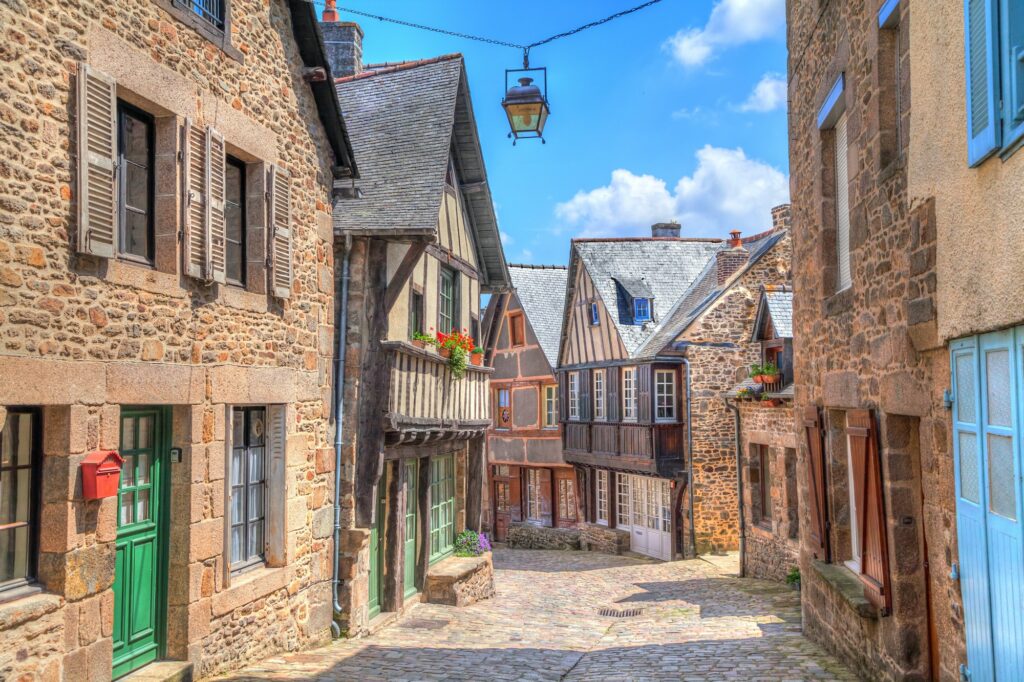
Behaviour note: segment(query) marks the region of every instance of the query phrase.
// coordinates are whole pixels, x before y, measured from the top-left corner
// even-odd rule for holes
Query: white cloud
[[[759,112],[768,112],[787,107],[787,84],[784,77],[775,73],[766,73],[755,86],[745,102],[738,107],[740,111]]]
[[[742,149],[725,149],[707,145],[696,153],[697,166],[692,175],[681,177],[671,191],[665,181],[650,175],[637,175],[625,169],[614,170],[609,185],[577,193],[572,199],[555,205],[557,218],[582,229],[581,237],[647,235],[651,224],[672,219],[681,221],[683,236],[723,236],[728,230],[739,229],[747,234],[771,227],[770,208],[789,201],[789,182],[786,174],[763,162],[748,158]]]
[[[674,119],[680,120],[695,119],[703,115],[704,111],[699,105],[691,108],[684,107],[672,112],[671,116]]]
[[[513,244],[515,240],[511,235],[504,231],[500,231],[500,238],[503,245],[507,246]]]
[[[719,0],[715,5],[704,28],[690,28],[682,29],[666,41],[665,46],[677,61],[688,67],[702,66],[713,57],[716,51],[722,48],[754,41],[778,34],[783,30],[785,18],[785,0]]]

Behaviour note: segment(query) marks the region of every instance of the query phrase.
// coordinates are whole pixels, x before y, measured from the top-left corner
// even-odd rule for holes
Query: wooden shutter
[[[558,415],[560,421],[568,421],[568,373],[563,371],[558,373],[557,379],[558,381],[557,395]]]
[[[209,172],[210,140],[205,129],[186,118],[184,130],[183,186],[185,208],[184,215],[184,249],[185,271],[188,276],[207,282],[210,270],[209,263],[207,180]]]
[[[117,178],[117,106],[115,81],[109,76],[89,66],[81,61],[78,65],[77,121],[78,131],[77,151],[78,197],[78,251],[85,254],[110,258],[116,254],[118,233]]]
[[[816,406],[806,406],[804,413],[804,424],[807,443],[807,462],[808,490],[807,503],[810,519],[809,535],[811,540],[811,547],[814,558],[826,562],[831,561],[828,531],[827,503],[825,480],[825,465],[822,430],[818,410]]]
[[[1001,125],[999,109],[999,81],[997,56],[998,52],[997,0],[965,0],[965,34],[968,161],[971,166],[978,165],[999,148],[1001,141]]]
[[[650,423],[652,420],[652,366],[648,364],[644,364],[637,367],[638,405],[638,421],[641,423]]]
[[[621,371],[619,367],[608,367],[605,373],[605,409],[608,422],[618,422],[621,418],[621,401],[620,397]]]
[[[524,520],[523,511],[523,502],[522,487],[520,469],[517,467],[510,467],[509,474],[509,485],[510,489],[509,496],[509,508],[511,521],[516,522],[521,522]]]
[[[269,466],[269,473],[267,481],[270,490],[274,490],[274,486],[283,485],[286,479],[287,407],[283,404],[267,406],[267,450]],[[272,495],[270,499],[275,499],[275,502],[267,505],[266,514],[266,559],[269,566],[286,566],[287,530],[286,505],[277,501]]]
[[[226,283],[226,231],[224,210],[225,204],[225,186],[226,154],[223,136],[213,128],[207,128],[207,168],[206,189],[209,200],[206,207],[208,252],[207,259],[207,278],[221,284]]]
[[[857,524],[860,536],[861,570],[860,578],[864,586],[865,597],[878,608],[887,613],[891,608],[891,587],[889,576],[887,541],[887,526],[884,508],[880,461],[877,436],[872,413],[866,410],[852,410],[847,413],[847,426],[846,431],[849,441],[857,516]]]
[[[292,254],[291,205],[291,186],[289,173],[278,166],[272,166],[270,170],[270,208],[271,242],[270,273],[272,292],[278,298],[286,299],[290,297],[293,277]]]
[[[590,369],[580,370],[578,375],[579,387],[579,421],[590,421],[593,415],[592,396],[592,373]]]
[[[849,195],[847,116],[845,112],[837,122],[834,129],[835,145],[835,171],[836,187],[835,191],[837,274],[836,280],[837,290],[842,290],[850,286],[852,282],[850,254],[850,218]]]

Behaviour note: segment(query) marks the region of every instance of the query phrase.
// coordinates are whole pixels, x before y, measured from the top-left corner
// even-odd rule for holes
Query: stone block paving
[[[223,679],[242,680],[404,681],[435,680],[772,680],[856,680],[849,671],[801,634],[798,595],[783,584],[735,578],[735,562],[697,560],[663,563],[641,558],[566,551],[495,549],[496,597],[464,608],[419,604],[401,621],[369,637],[339,642],[316,650],[271,658]],[[643,609],[637,617],[613,617],[598,614],[603,609]]]

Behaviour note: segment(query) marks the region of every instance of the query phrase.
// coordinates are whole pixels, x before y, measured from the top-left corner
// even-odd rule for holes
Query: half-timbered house
[[[678,223],[656,224],[649,238],[573,240],[570,259],[565,314],[558,369],[565,459],[581,469],[583,507],[588,529],[607,528],[614,545],[666,560],[700,551],[734,549],[737,543],[734,428],[719,396],[735,382],[737,371],[748,364],[754,292],[762,281],[783,280],[788,269],[787,207],[777,208],[774,217],[777,228],[744,240],[734,231],[732,240],[680,238]]]
[[[562,458],[561,428],[558,413],[558,389],[555,374],[564,305],[567,269],[563,266],[510,265],[513,289],[494,298],[485,315],[485,327],[488,339],[486,363],[494,368],[491,380],[493,426],[488,435],[489,495],[485,515],[497,541],[504,541],[510,524],[525,523],[542,527],[574,527],[579,520],[575,469]]]
[[[338,438],[343,460],[339,588],[341,619],[349,635],[361,633],[381,613],[399,611],[423,592],[432,572],[452,554],[456,534],[466,528],[480,530],[480,494],[484,484],[484,436],[491,423],[487,367],[469,365],[462,374],[432,346],[415,344],[414,333],[459,330],[478,338],[481,294],[507,289],[509,282],[472,109],[462,55],[375,66],[360,64],[362,31],[356,23],[325,22],[325,39],[338,77],[337,90],[355,150],[366,163],[361,181],[340,183],[343,197],[335,211],[336,258],[340,260],[339,313],[347,347],[343,365],[342,422]]]

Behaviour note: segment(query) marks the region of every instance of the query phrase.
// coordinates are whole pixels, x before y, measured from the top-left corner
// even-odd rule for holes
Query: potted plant
[[[801,578],[799,568],[794,566],[787,575],[786,579],[786,583],[792,587],[796,591],[800,592]]]
[[[772,361],[764,364],[756,364],[752,365],[749,375],[755,382],[760,384],[767,383],[773,383],[778,379],[779,371],[776,365]]]
[[[412,344],[419,348],[425,348],[429,345],[433,346],[436,343],[435,338],[429,335],[415,330],[412,335]]]
[[[470,355],[471,364],[475,366],[481,366],[483,361],[484,349],[480,347],[476,346],[471,350]]]
[[[737,398],[741,400],[746,401],[752,400],[753,396],[753,391],[748,388],[741,388],[737,393]]]
[[[472,338],[466,333],[453,330],[448,335],[438,331],[436,340],[441,356],[448,359],[448,364],[454,378],[459,379],[463,377],[469,361],[470,352],[477,346]]]
[[[762,405],[770,407],[778,407],[783,402],[779,399],[772,396],[766,392],[762,394],[761,399]]]

